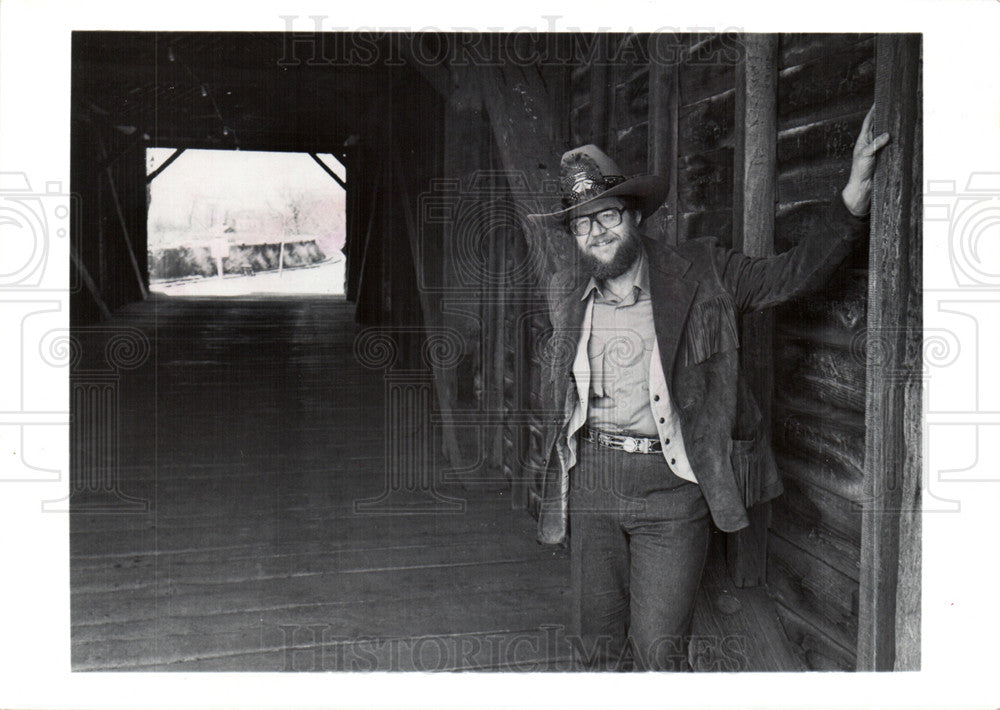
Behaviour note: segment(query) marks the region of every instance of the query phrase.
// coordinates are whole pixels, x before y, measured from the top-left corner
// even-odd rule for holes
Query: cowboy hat
[[[560,181],[563,195],[562,200],[563,208],[551,213],[533,214],[528,217],[540,219],[561,219],[581,210],[598,199],[629,196],[639,199],[643,220],[658,209],[666,198],[669,188],[669,181],[657,175],[643,175],[626,178],[618,165],[604,152],[591,143],[566,151],[560,159]]]

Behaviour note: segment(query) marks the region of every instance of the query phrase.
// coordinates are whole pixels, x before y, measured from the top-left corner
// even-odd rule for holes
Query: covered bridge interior
[[[920,320],[920,37],[907,35],[551,34],[126,33],[76,32],[73,37],[71,186],[81,210],[73,225],[71,321],[78,347],[71,366],[71,566],[73,661],[75,669],[363,670],[428,669],[556,670],[568,667],[568,553],[533,542],[541,473],[539,443],[548,323],[538,285],[570,256],[572,243],[523,219],[556,205],[559,155],[569,147],[593,142],[615,156],[627,174],[668,174],[674,187],[646,231],[669,244],[708,234],[753,256],[779,252],[796,243],[847,179],[854,139],[873,101],[878,129],[894,135],[876,176],[871,232],[822,295],[744,319],[740,360],[768,414],[785,495],[755,509],[750,530],[716,535],[695,621],[695,671],[919,668]],[[347,167],[346,298],[170,298],[150,295],[146,256],[149,147],[334,153]]]

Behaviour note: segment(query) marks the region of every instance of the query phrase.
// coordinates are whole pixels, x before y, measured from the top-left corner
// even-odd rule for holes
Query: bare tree
[[[287,236],[292,236],[311,233],[322,229],[329,217],[327,206],[329,199],[319,191],[298,189],[289,186],[285,186],[277,191],[274,204],[269,199],[267,205],[269,210],[280,218],[283,232]]]

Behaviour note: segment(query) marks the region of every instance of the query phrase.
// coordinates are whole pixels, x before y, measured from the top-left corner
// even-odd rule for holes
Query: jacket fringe
[[[739,338],[732,300],[726,293],[693,305],[691,311],[686,332],[684,352],[685,364],[690,365],[704,361],[716,353],[737,349],[739,345]]]

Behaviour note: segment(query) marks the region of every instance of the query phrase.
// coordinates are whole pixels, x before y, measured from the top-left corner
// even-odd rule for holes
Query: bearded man
[[[870,110],[855,145],[849,184],[835,196],[824,222],[785,254],[753,259],[721,246],[714,237],[693,238],[675,246],[641,237],[639,225],[664,202],[670,184],[659,176],[625,177],[612,159],[592,144],[567,151],[561,158],[562,210],[534,217],[557,222],[576,243],[577,267],[555,274],[546,289],[554,343],[551,375],[555,388],[554,410],[563,412],[549,423],[544,440],[546,474],[538,537],[544,543],[563,543],[569,531],[574,632],[579,665],[588,669],[688,670],[687,636],[707,553],[711,519],[721,531],[732,532],[749,525],[746,507],[778,496],[782,488],[767,443],[756,434],[761,415],[739,375],[739,315],[773,306],[820,287],[866,230],[876,152],[890,140],[887,133],[874,138]]]

